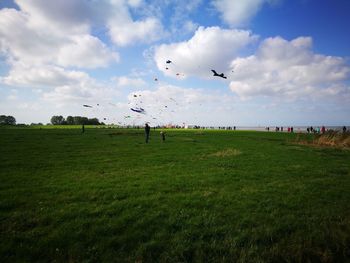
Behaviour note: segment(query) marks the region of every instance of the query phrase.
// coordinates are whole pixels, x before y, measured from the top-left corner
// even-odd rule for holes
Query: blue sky
[[[350,0],[195,0],[191,1],[145,0],[66,0],[56,1],[34,0],[1,0],[0,5],[0,114],[12,115],[21,123],[41,122],[48,123],[52,115],[97,117],[107,123],[130,124],[143,124],[148,121],[151,125],[166,124],[190,124],[217,126],[350,125],[350,31]],[[213,76],[211,69],[224,73],[227,79]],[[129,110],[136,107],[145,109],[145,115]],[[92,105],[87,109],[83,104]]]

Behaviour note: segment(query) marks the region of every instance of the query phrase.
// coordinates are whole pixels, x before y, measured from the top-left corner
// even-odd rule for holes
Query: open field
[[[77,129],[0,129],[0,262],[21,262],[25,261],[46,262],[182,262],[344,262],[350,260],[350,151],[346,149],[310,146],[294,143],[296,134],[236,131],[168,130],[165,144],[160,141],[159,131],[151,131],[151,142],[145,145],[143,130],[89,129],[83,134]]]

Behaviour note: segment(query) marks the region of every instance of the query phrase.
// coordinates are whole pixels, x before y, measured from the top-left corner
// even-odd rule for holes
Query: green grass
[[[162,262],[345,262],[350,260],[350,150],[316,147],[294,144],[296,134],[234,131],[168,130],[165,143],[161,142],[159,131],[151,131],[151,142],[145,145],[143,130],[99,129],[87,129],[84,135],[79,129],[0,129],[0,256],[1,262]]]

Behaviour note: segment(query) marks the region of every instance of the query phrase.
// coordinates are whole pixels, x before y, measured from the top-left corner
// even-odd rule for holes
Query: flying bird
[[[212,71],[214,75],[213,76],[221,77],[222,78],[227,79],[227,77],[223,75],[225,74],[223,73],[219,74],[214,70],[212,68],[211,72]]]

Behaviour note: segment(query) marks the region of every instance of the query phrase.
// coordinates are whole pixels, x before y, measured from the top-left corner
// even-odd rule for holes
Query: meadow
[[[24,128],[0,129],[0,262],[346,262],[350,261],[350,149],[319,146],[296,143],[296,134],[268,132],[191,130],[167,130],[166,141],[162,142],[158,130],[151,130],[150,144],[144,144],[144,133],[142,129],[95,129],[87,127],[83,135],[79,128],[70,127],[59,129],[34,129]]]

